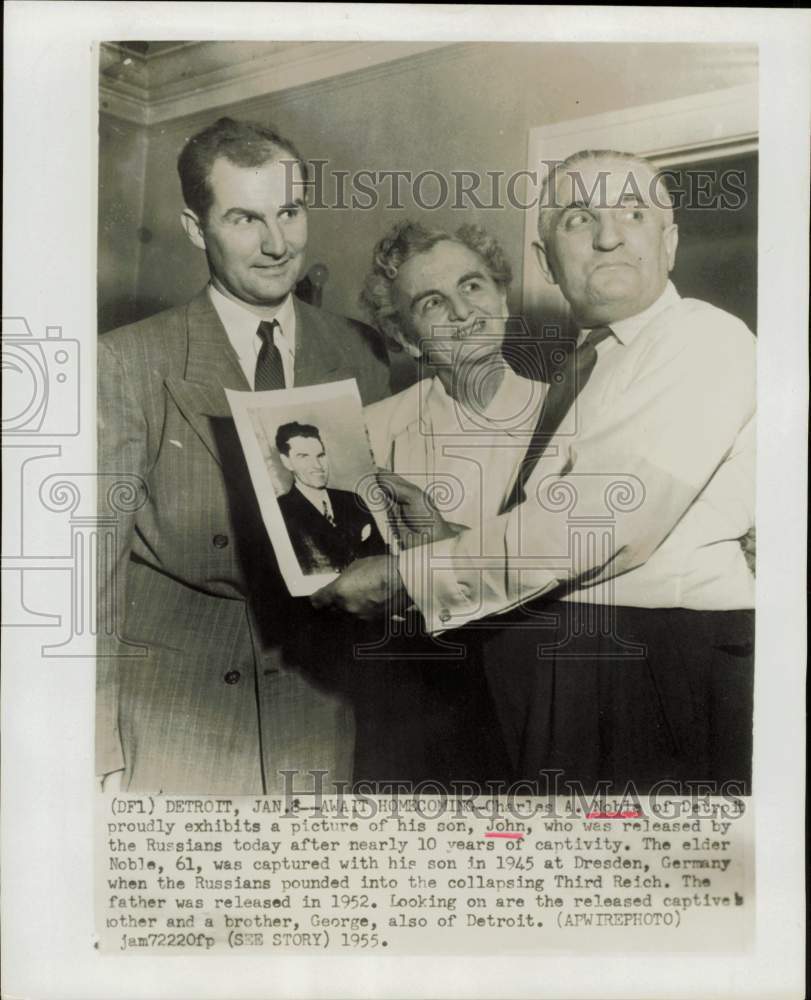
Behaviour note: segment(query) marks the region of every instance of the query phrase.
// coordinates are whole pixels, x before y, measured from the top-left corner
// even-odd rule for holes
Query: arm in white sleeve
[[[693,325],[690,314],[677,335],[661,339],[642,355],[638,369],[597,425],[586,428],[569,447],[569,460],[562,474],[548,475],[541,460],[527,486],[527,500],[509,513],[495,517],[449,540],[402,554],[399,569],[405,585],[431,632],[459,626],[467,621],[503,611],[568,581],[599,581],[642,565],[672,530],[734,448],[737,437],[753,415],[755,404],[755,343],[747,328],[729,315],[711,309],[711,327],[702,308]]]

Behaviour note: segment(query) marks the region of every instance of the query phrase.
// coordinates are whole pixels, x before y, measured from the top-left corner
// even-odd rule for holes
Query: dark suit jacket
[[[141,492],[118,517],[114,550],[99,565],[101,606],[115,617],[115,635],[100,636],[97,702],[97,768],[103,774],[124,767],[122,789],[141,792],[257,794],[281,789],[280,769],[324,768],[350,778],[354,734],[352,715],[340,688],[337,665],[332,671],[306,646],[321,630],[309,626],[310,602],[290,598],[277,569],[223,389],[250,389],[208,294],[204,290],[189,303],[104,335],[99,342],[99,471],[135,477]],[[369,328],[296,301],[297,331],[294,383],[301,386],[356,377],[364,403],[379,399],[388,393],[388,368]]]
[[[279,497],[278,502],[284,518],[292,544],[303,573],[307,574],[319,572],[340,571],[355,559],[385,553],[387,549],[371,513],[362,498],[354,492],[327,488],[335,522],[334,526],[294,485],[289,492]]]

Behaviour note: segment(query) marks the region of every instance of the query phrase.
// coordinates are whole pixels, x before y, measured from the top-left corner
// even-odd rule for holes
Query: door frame
[[[534,181],[536,174],[539,192],[548,170],[543,161],[559,162],[580,149],[615,149],[632,152],[647,158],[657,167],[679,166],[758,150],[758,86],[753,84],[701,93],[682,98],[632,107],[530,129],[528,139],[528,170]],[[537,239],[538,197],[525,213],[522,297],[522,313],[535,327],[538,320],[558,320],[568,316],[568,307],[559,290],[540,274],[532,244]]]

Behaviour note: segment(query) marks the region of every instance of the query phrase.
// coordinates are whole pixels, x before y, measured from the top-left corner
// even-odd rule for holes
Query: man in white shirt
[[[501,692],[504,731],[520,778],[537,777],[538,770],[558,770],[562,780],[651,788],[658,779],[736,781],[747,789],[751,771],[752,670],[754,583],[739,541],[754,524],[755,344],[743,322],[709,304],[681,298],[668,280],[679,239],[667,193],[649,163],[623,153],[583,151],[555,170],[542,203],[537,254],[543,274],[562,289],[579,329],[578,348],[559,372],[505,512],[469,530],[401,554],[395,575],[391,561],[360,562],[314,599],[368,616],[402,588],[422,612],[429,629],[435,632],[485,618],[492,631],[486,656],[491,684]]]
[[[388,363],[376,334],[368,327],[309,306],[293,297],[307,246],[306,165],[292,143],[263,126],[223,118],[188,140],[177,162],[185,203],[181,221],[192,244],[207,256],[211,283],[189,302],[103,336],[99,342],[99,469],[139,485],[125,511],[118,511],[116,550],[100,567],[100,604],[116,629],[100,638],[97,705],[97,769],[100,776],[118,775],[122,789],[141,792],[250,794],[279,793],[285,785],[281,771],[327,770],[330,780],[351,779],[355,721],[344,683],[351,664],[342,664],[340,635],[330,636],[330,658],[323,655],[308,603],[289,598],[263,525],[223,389],[276,389],[356,378],[364,403],[388,395]]]

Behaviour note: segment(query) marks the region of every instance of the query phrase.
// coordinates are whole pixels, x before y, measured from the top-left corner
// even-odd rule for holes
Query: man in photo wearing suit
[[[307,574],[343,570],[353,559],[386,553],[387,549],[371,513],[362,498],[354,492],[328,488],[329,463],[318,427],[291,421],[278,428],[275,440],[282,464],[295,477],[291,489],[277,498],[292,544],[303,573]]]
[[[263,526],[224,390],[275,389],[356,378],[365,404],[389,394],[387,357],[375,334],[361,323],[334,316],[294,299],[293,290],[302,270],[307,242],[306,166],[294,145],[264,126],[223,118],[188,140],[177,161],[185,205],[180,219],[192,245],[206,254],[211,282],[190,301],[103,336],[99,343],[99,472],[132,477],[140,484],[139,508],[118,518],[115,551],[100,567],[100,605],[114,614],[115,637],[100,641],[97,701],[97,770],[106,786],[141,792],[250,794],[277,793],[284,787],[280,770],[327,769],[330,779],[351,778],[355,722],[342,685],[346,665],[314,654],[316,631],[307,626],[308,606],[289,597]]]

